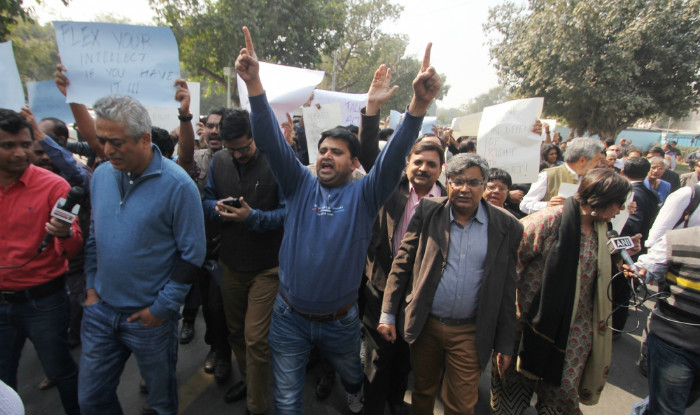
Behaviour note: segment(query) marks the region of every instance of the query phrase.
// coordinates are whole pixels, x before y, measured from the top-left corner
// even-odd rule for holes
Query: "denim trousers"
[[[55,293],[41,299],[11,304],[0,301],[0,379],[17,391],[17,371],[22,350],[27,338],[31,341],[35,348],[43,370],[47,377],[56,382],[63,407],[67,414],[79,414],[78,399],[78,368],[70,353],[68,344],[69,302],[67,293],[62,289]]]
[[[140,320],[126,322],[131,313],[121,313],[105,302],[101,301],[85,307],[81,331],[82,351],[80,363],[79,389],[78,393],[82,414],[119,414],[123,413],[116,393],[120,377],[127,359],[133,352],[141,374],[148,388],[147,404],[159,414],[176,414],[178,410],[176,368],[178,344],[177,339],[177,319],[174,315],[157,327],[142,327]]]
[[[274,303],[268,342],[271,350],[272,371],[274,379],[274,401],[276,414],[303,414],[303,393],[306,369],[311,349],[315,346],[331,363],[339,375],[346,391],[350,393],[357,393],[361,390],[363,381],[363,372],[359,354],[360,350],[360,322],[357,307],[352,307],[344,318],[325,322],[311,321],[292,310],[278,293]]]
[[[648,346],[648,367],[649,405],[645,415],[654,415],[659,414],[670,415],[684,415],[686,407],[690,406],[700,397],[700,355],[685,350],[663,340],[650,332],[647,338]]]

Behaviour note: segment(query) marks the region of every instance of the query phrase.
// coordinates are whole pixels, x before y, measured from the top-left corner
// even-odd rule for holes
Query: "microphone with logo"
[[[51,216],[67,223],[72,223],[77,216],[80,208],[80,204],[85,195],[85,190],[77,185],[70,190],[65,199],[61,198],[58,200],[51,213]],[[42,252],[53,238],[53,236],[47,233],[38,249],[37,253]]]
[[[634,248],[634,243],[630,236],[620,237],[617,231],[611,230],[606,234],[609,239],[607,243],[608,248],[611,255],[619,253],[623,260],[630,268],[638,278],[640,277],[634,262],[627,251],[630,248]]]

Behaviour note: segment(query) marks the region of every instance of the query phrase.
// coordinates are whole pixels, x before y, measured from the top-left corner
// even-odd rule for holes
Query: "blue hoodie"
[[[311,172],[297,160],[293,150],[286,142],[264,93],[250,98],[252,131],[257,147],[264,152],[287,203],[287,214],[285,218],[285,231],[279,255],[280,292],[294,309],[309,313],[331,313],[357,300],[357,296],[373,225],[379,210],[397,187],[409,153],[420,131],[423,117],[415,117],[407,112],[392,138],[378,157],[372,170],[361,180],[332,188],[324,187]]]

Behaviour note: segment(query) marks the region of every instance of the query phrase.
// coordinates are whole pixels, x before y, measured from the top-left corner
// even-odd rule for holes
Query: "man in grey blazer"
[[[445,168],[448,185],[448,198],[424,198],[415,212],[393,264],[386,286],[378,330],[387,341],[396,341],[396,324],[402,331],[404,340],[410,345],[411,363],[416,378],[412,396],[412,414],[432,413],[443,369],[445,373],[441,395],[446,413],[473,414],[478,397],[479,377],[494,352],[502,372],[511,362],[516,324],[515,296],[517,251],[524,228],[512,215],[483,201],[482,196],[489,166],[484,160],[476,154],[460,154],[450,160]]]

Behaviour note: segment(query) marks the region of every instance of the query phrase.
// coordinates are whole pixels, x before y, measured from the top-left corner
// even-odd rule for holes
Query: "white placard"
[[[268,63],[259,62],[259,76],[266,93],[268,101],[274,112],[279,124],[287,121],[286,114],[290,113],[306,103],[314,89],[323,79],[325,72]],[[237,75],[237,85],[241,107],[250,110],[247,87],[241,78]]]
[[[459,117],[454,118],[451,126],[452,131],[452,135],[456,140],[460,137],[465,136],[473,137],[477,136],[481,119],[483,112],[471,114],[465,116]]]
[[[145,106],[149,114],[153,126],[163,128],[170,132],[171,131],[180,125],[177,109],[149,106]],[[200,82],[187,82],[191,97],[190,110],[193,115],[192,123],[196,139],[197,123],[199,121],[200,107]],[[172,99],[174,100],[175,94],[173,93]]]
[[[67,88],[66,102],[73,102],[90,105],[100,98],[110,94],[130,95],[144,105],[177,108],[178,104],[173,98],[176,90],[174,83],[180,76],[178,46],[171,29],[167,27],[141,26],[105,23],[54,21],[58,49],[70,83]]]
[[[634,192],[630,191],[626,198],[625,205],[625,209],[621,210],[611,221],[613,229],[619,233],[621,232],[629,217],[628,207],[634,196]]]
[[[566,183],[561,183],[559,187],[559,188],[557,196],[560,196],[566,198],[573,196],[577,191],[579,186],[579,184]]]
[[[320,109],[313,105],[309,107],[303,107],[304,124],[307,141],[307,145],[309,156],[309,160],[310,164],[314,164],[317,157],[318,144],[322,132],[342,124],[341,109],[339,103],[332,103],[321,107]]]
[[[340,124],[345,126],[350,125],[354,125],[359,127],[361,119],[361,109],[366,106],[367,100],[367,94],[355,94],[315,89],[313,93],[315,99],[310,103],[313,105],[317,103],[323,106],[333,103],[338,103],[340,106],[342,120]]]
[[[530,98],[526,99],[516,100],[485,108],[483,112],[477,136],[477,153],[486,159],[490,166],[503,169],[510,173],[514,183],[531,183],[536,181],[539,170],[541,137],[531,131],[542,110],[544,98]]]
[[[0,108],[10,109],[19,112],[25,104],[25,97],[15,59],[12,46],[12,41],[0,43],[0,91],[3,91],[0,95]]]

